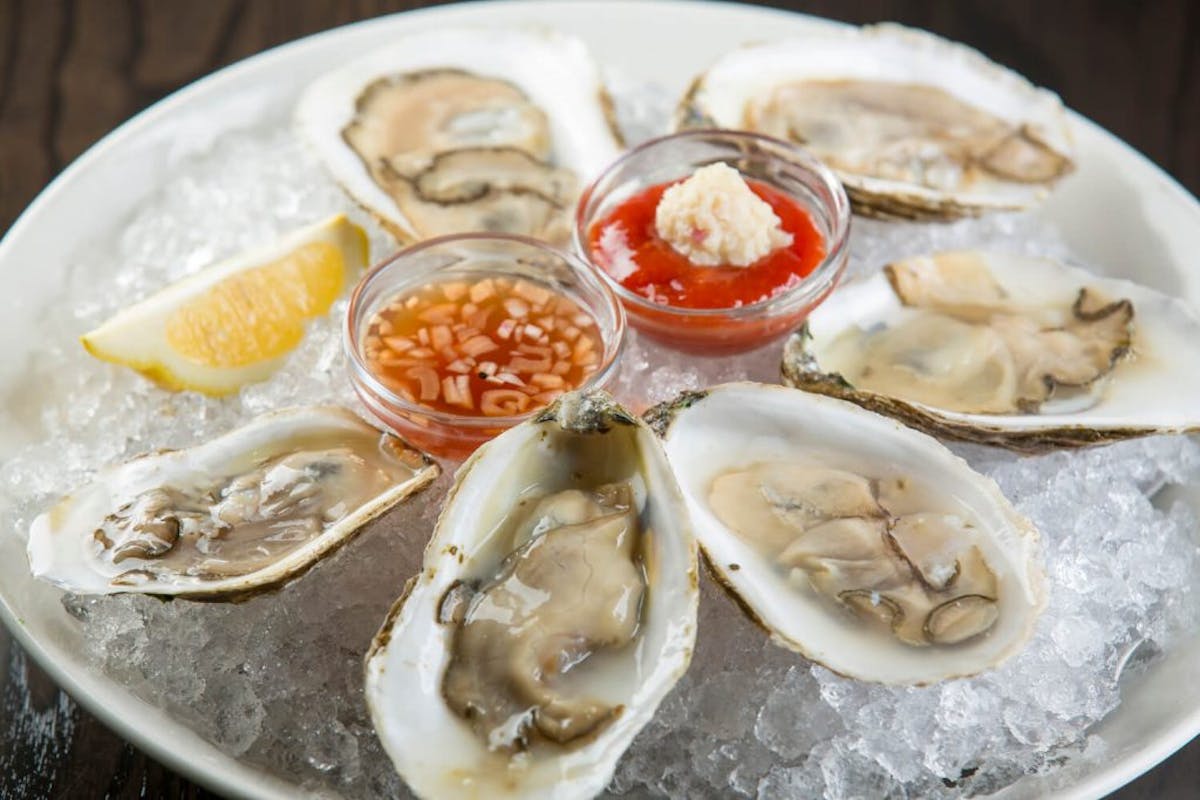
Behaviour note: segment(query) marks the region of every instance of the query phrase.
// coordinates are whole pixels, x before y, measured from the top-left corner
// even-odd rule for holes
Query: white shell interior
[[[1133,357],[1118,364],[1094,405],[1081,409],[1059,408],[1050,401],[1038,414],[982,415],[934,409],[916,402],[910,404],[948,421],[968,423],[977,428],[1002,431],[1029,431],[1064,428],[1185,430],[1200,426],[1200,352],[1200,320],[1185,302],[1130,281],[1101,277],[1083,269],[1040,258],[989,252],[983,256],[993,276],[1017,305],[1070,307],[1082,286],[1095,287],[1110,299],[1130,298],[1134,306]],[[865,329],[899,319],[911,310],[905,309],[882,272],[840,287],[806,320],[812,337],[807,346],[820,367],[824,347],[852,324]]]
[[[28,554],[32,574],[68,590],[85,594],[109,594],[127,592],[161,595],[211,596],[236,594],[281,582],[321,558],[381,512],[430,483],[440,471],[432,462],[413,472],[411,476],[375,496],[336,523],[268,567],[243,575],[213,581],[179,573],[168,579],[132,586],[111,584],[112,579],[130,568],[98,560],[88,552],[91,534],[117,504],[144,491],[166,484],[187,485],[194,479],[222,473],[288,451],[295,436],[383,435],[347,410],[337,407],[305,407],[272,412],[217,438],[188,449],[147,455],[102,471],[93,482],[62,499],[52,509],[36,518],[29,533]]]
[[[408,785],[420,796],[430,798],[590,798],[607,786],[618,759],[689,665],[695,637],[698,596],[695,547],[678,490],[656,437],[643,425],[614,427],[606,436],[608,458],[582,467],[592,472],[582,484],[571,477],[576,436],[551,421],[518,425],[483,447],[461,468],[424,557],[424,569],[383,627],[366,662],[366,696],[379,737]],[[447,708],[441,692],[453,627],[437,622],[438,607],[446,591],[461,577],[494,574],[503,556],[487,539],[523,493],[591,487],[618,479],[629,479],[640,502],[649,593],[636,643],[626,652],[596,655],[604,660],[601,674],[587,687],[606,702],[625,704],[625,711],[591,740],[576,747],[533,746],[523,767],[510,765],[507,756],[490,752],[465,722]]]
[[[778,642],[841,674],[860,679],[899,684],[922,684],[983,671],[1017,652],[1027,638],[1042,604],[1041,571],[1036,564],[1037,536],[1030,524],[1016,513],[991,480],[975,472],[932,438],[845,402],[792,389],[749,383],[718,386],[695,404],[677,414],[666,434],[665,447],[690,511],[697,538],[721,580],[741,597]],[[766,555],[729,530],[710,510],[707,499],[713,479],[729,470],[778,461],[810,461],[870,478],[905,477],[945,498],[949,510],[976,521],[985,534],[979,545],[998,581],[999,619],[988,633],[956,646],[912,647],[864,625],[829,600],[796,585]]]
[[[787,81],[853,79],[922,84],[936,87],[1004,120],[1028,123],[1056,151],[1069,155],[1074,150],[1060,99],[1053,92],[1035,87],[1020,75],[994,63],[972,48],[930,34],[890,23],[860,28],[844,28],[816,31],[802,37],[746,46],[726,53],[702,75],[693,97],[694,104],[720,127],[741,128],[746,100]],[[995,181],[980,184],[959,195],[918,185],[851,174],[839,175],[846,184],[876,195],[907,195],[933,203],[988,207],[1026,207],[1045,195],[1045,187]]]
[[[621,150],[602,105],[603,87],[598,68],[580,39],[542,29],[495,29],[463,27],[441,29],[394,39],[387,45],[349,62],[314,81],[301,97],[294,116],[298,127],[336,179],[355,200],[414,239],[415,233],[391,197],[375,183],[358,155],[344,141],[342,131],[354,116],[357,98],[366,86],[380,77],[440,68],[453,68],[509,82],[525,93],[550,118],[555,164],[574,170],[583,186],[614,159]]]

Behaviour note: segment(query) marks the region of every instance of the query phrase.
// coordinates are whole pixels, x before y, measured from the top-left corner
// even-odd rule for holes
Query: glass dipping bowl
[[[480,233],[451,235],[427,240],[405,249],[371,269],[357,285],[351,297],[344,332],[344,345],[348,356],[351,382],[364,405],[386,426],[415,445],[435,455],[451,458],[465,458],[479,445],[538,412],[536,407],[516,416],[478,416],[445,412],[406,400],[382,383],[368,367],[362,347],[372,318],[398,296],[413,291],[430,282],[498,276],[527,279],[567,296],[595,319],[603,348],[598,366],[579,388],[603,388],[611,381],[624,340],[625,316],[620,303],[605,283],[586,264],[544,242],[521,236]]]
[[[783,141],[750,132],[703,129],[687,131],[655,139],[634,148],[608,167],[582,195],[576,210],[574,245],[623,303],[632,325],[647,335],[680,350],[708,354],[740,352],[759,347],[794,330],[833,289],[846,269],[851,211],[845,191],[831,170],[803,149]],[[697,168],[722,161],[747,177],[765,184],[797,201],[808,213],[825,243],[826,256],[799,284],[764,300],[734,308],[710,309],[683,308],[656,303],[625,288],[591,257],[590,229],[623,202],[648,187],[689,177]]]

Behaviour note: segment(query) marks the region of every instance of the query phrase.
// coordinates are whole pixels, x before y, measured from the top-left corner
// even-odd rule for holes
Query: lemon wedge
[[[81,338],[82,345],[97,358],[134,369],[164,387],[173,390],[195,390],[212,396],[231,393],[248,383],[265,379],[281,365],[284,356],[302,341],[306,321],[326,313],[343,290],[349,277],[357,276],[367,264],[368,246],[365,231],[340,214],[315,225],[293,232],[271,244],[209,266],[121,312]]]

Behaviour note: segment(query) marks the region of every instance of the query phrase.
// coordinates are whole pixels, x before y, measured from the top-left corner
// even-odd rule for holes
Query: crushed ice
[[[890,688],[846,680],[771,644],[709,580],[703,585],[698,648],[690,671],[623,759],[608,794],[632,796],[859,797],[961,796],[991,792],[1026,775],[1085,765],[1103,758],[1103,746],[1087,729],[1119,704],[1119,675],[1127,660],[1171,648],[1172,636],[1200,628],[1198,521],[1184,505],[1161,503],[1162,487],[1200,480],[1200,447],[1190,438],[1145,439],[1084,452],[1023,458],[980,447],[954,448],[989,475],[1041,530],[1049,588],[1049,604],[1026,651],[996,671],[927,688]],[[204,440],[270,408],[315,401],[357,405],[345,379],[339,327],[345,301],[312,326],[278,375],[224,400],[162,392],[128,371],[91,360],[76,338],[112,313],[202,265],[351,205],[282,124],[227,135],[178,165],[174,176],[106,243],[95,243],[73,268],[59,300],[44,313],[27,386],[40,387],[33,401],[3,411],[30,432],[29,443],[0,468],[0,535],[23,535],[34,515],[98,468],[153,448],[184,446]],[[64,598],[65,607],[79,620],[88,656],[107,675],[181,719],[227,753],[314,789],[361,798],[405,794],[373,733],[361,693],[361,658],[385,612],[417,565],[449,479],[445,476],[415,502],[392,511],[297,583],[241,604],[165,603],[144,597]],[[941,226],[854,221],[851,274],[865,274],[895,256],[969,245],[1069,256],[1056,231],[1031,215],[1004,215]],[[632,336],[616,384],[621,399],[639,409],[688,389],[733,379],[776,380],[778,345],[736,358],[683,357]],[[665,92],[618,92],[618,113],[635,141],[661,128]],[[350,211],[370,232],[375,260],[395,247],[364,215]]]

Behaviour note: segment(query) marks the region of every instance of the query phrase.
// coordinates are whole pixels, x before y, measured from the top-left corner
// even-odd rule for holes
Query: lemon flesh
[[[245,384],[266,379],[281,365],[284,357],[302,341],[307,320],[326,314],[352,277],[356,277],[367,264],[367,234],[341,214],[318,224],[292,233],[269,245],[212,265],[121,312],[81,339],[85,348],[97,358],[130,367],[169,390],[193,390],[214,396],[235,392]]]

